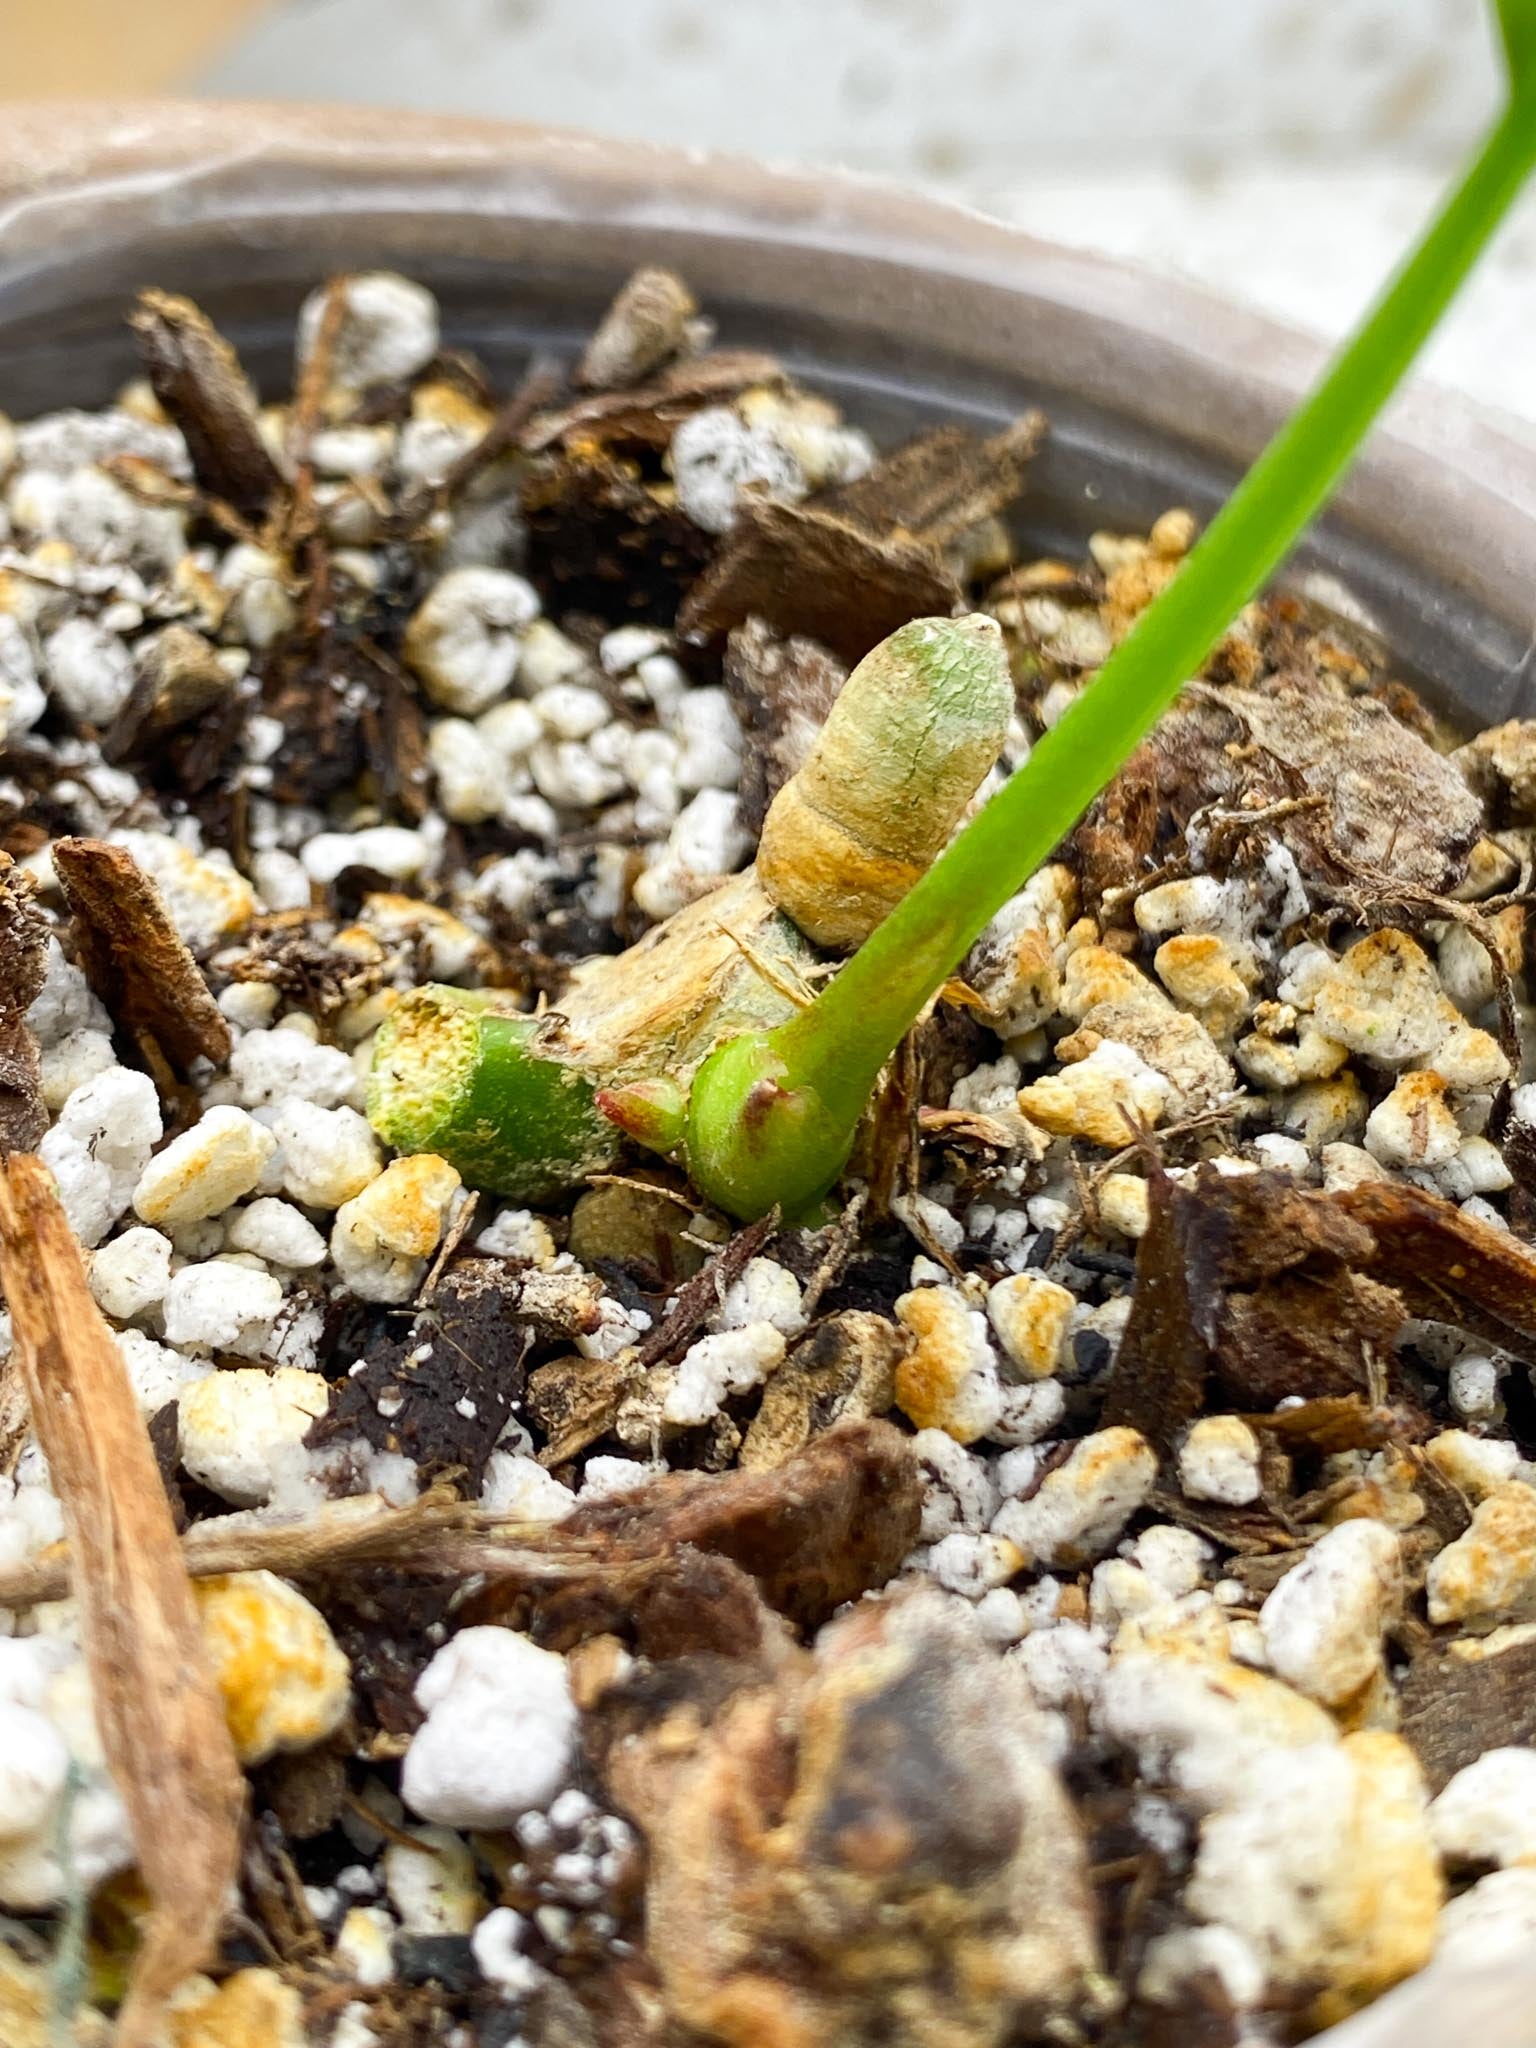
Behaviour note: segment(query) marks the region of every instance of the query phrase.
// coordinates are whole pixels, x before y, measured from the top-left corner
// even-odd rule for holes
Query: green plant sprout
[[[809,1214],[841,1173],[881,1067],[975,939],[1110,781],[1325,501],[1380,410],[1443,313],[1536,161],[1536,0],[1505,0],[1498,12],[1512,77],[1509,103],[1423,241],[1311,397],[1272,441],[1172,579],[1025,765],[955,838],[950,836],[1002,745],[1013,699],[998,625],[986,616],[911,621],[870,652],[847,680],[806,764],[774,801],[755,866],[666,920],[627,952],[578,967],[556,1013],[529,1017],[506,995],[427,985],[409,995],[380,1031],[366,1103],[374,1128],[400,1152],[439,1151],[471,1184],[532,1203],[552,1199],[618,1161],[625,1139],[683,1158],[701,1194],[736,1217]],[[814,945],[856,953],[813,1000],[806,976],[818,966]]]
[[[1536,0],[1502,0],[1497,10],[1511,79],[1507,103],[1423,239],[1309,398],[1270,442],[1182,565],[1060,722],[1038,742],[1028,761],[960,833],[815,1001],[775,1028],[745,1033],[719,1045],[698,1070],[689,1095],[683,1144],[688,1168],[700,1192],[733,1216],[750,1219],[777,1205],[788,1215],[804,1214],[831,1188],[846,1162],[878,1072],[931,998],[1000,908],[1025,882],[1132,754],[1240,611],[1274,573],[1339,481],[1365,435],[1451,302],[1536,163]]]

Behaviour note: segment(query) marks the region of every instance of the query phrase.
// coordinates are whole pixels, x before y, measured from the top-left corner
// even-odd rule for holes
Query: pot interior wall
[[[1176,502],[1207,516],[1233,482],[1237,467],[1123,409],[1085,401],[1074,389],[1074,347],[1011,350],[985,331],[986,294],[899,265],[842,261],[835,250],[796,249],[796,300],[786,312],[773,255],[735,237],[632,225],[621,229],[489,218],[445,235],[443,218],[396,213],[376,218],[342,211],[211,222],[113,236],[110,245],[0,268],[0,406],[18,418],[49,407],[103,403],[135,367],[122,316],[138,283],[191,291],[235,342],[266,394],[288,389],[293,316],[302,294],[331,269],[389,263],[423,279],[443,302],[446,338],[479,354],[499,381],[510,384],[535,348],[573,353],[616,284],[638,260],[672,260],[692,280],[728,343],[768,344],[886,442],[926,424],[961,418],[989,428],[1032,403],[1046,408],[1053,426],[1019,522],[1032,545],[1070,546],[1099,526],[1141,528]],[[1322,524],[1290,572],[1327,570],[1380,626],[1406,674],[1457,722],[1481,724],[1528,708],[1527,637],[1466,591],[1407,562],[1336,519]],[[979,320],[975,350],[910,338],[945,322],[907,314],[943,289],[972,290]],[[476,230],[506,255],[482,256],[463,246]],[[813,312],[820,266],[823,312]]]

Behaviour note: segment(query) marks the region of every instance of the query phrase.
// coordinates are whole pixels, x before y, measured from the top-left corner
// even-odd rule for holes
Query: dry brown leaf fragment
[[[168,1997],[213,1949],[238,1867],[245,1789],[219,1694],[208,1665],[190,1582],[150,1443],[120,1354],[89,1290],[80,1252],[47,1170],[35,1157],[17,1154],[0,1171],[0,1273],[14,1325],[16,1355],[70,1541],[82,1638],[103,1752],[129,1815],[140,1873],[153,1905],[118,2022],[116,2048],[153,2048]]]
[[[141,358],[156,398],[185,438],[194,473],[203,490],[248,517],[259,517],[284,484],[261,436],[256,398],[232,347],[191,300],[156,289],[142,291],[129,323],[137,337]]]
[[[676,617],[680,638],[702,642],[720,639],[755,614],[782,636],[800,635],[818,641],[850,667],[913,617],[953,614],[964,602],[960,582],[935,549],[903,534],[872,536],[863,525],[819,508],[814,501],[793,507],[764,501],[748,504],[703,573],[688,592]]]
[[[73,921],[80,966],[119,1028],[152,1038],[171,1061],[184,1071],[199,1056],[221,1065],[230,1055],[232,1033],[199,967],[172,922],[158,888],[125,848],[90,839],[70,837],[54,842],[54,868]]]
[[[943,549],[969,530],[1005,510],[1022,492],[1027,469],[1047,431],[1044,414],[1030,410],[993,436],[981,439],[965,426],[947,426],[922,434],[890,452],[864,476],[817,496],[817,507],[879,535],[901,532]]]

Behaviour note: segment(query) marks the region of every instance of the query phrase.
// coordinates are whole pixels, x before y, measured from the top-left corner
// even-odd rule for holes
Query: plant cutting
[[[1526,181],[1536,157],[1536,4],[1504,0],[1499,10],[1510,70],[1510,100],[1437,220],[1314,392],[1255,463],[1162,594],[1149,607],[1059,724],[1040,738],[1027,763],[964,830],[814,1003],[780,1026],[722,1043],[693,1079],[684,1140],[690,1172],[706,1194],[735,1216],[756,1216],[775,1204],[793,1215],[827,1191],[845,1162],[876,1075],[903,1035],[1004,902],[1019,889],[1144,738],[1241,608],[1272,575],[1328,496]]]
[[[763,350],[711,347],[684,278],[648,268],[621,289],[580,360],[530,373],[460,355],[456,310],[407,276],[374,271],[317,285],[298,322],[298,374],[257,401],[234,351],[191,300],[147,291],[132,323],[146,378],[111,405],[1,425],[0,1145],[0,1252],[17,1349],[0,1367],[0,1708],[20,1769],[0,1790],[0,2035],[20,2048],[124,2039],[635,2041],[950,2048],[1310,2038],[1363,2006],[1383,2038],[1461,2038],[1471,1968],[1496,1971],[1531,1850],[1536,1534],[1526,1373],[1536,1362],[1536,1090],[1521,1084],[1536,821],[1536,720],[1438,725],[1395,666],[1412,653],[1290,588],[1242,606],[1149,735],[1074,823],[1040,812],[977,842],[965,820],[1053,754],[1080,807],[1106,771],[1066,740],[1140,629],[1200,564],[1187,511],[1042,557],[1027,539],[1040,417],[877,444]],[[697,1128],[715,1062],[765,1043],[796,1066],[727,1096],[722,1189],[745,1221],[704,1200]],[[798,1148],[745,1149],[754,1115],[799,1107],[826,1177],[892,1032],[837,1202],[797,1200]],[[944,953],[1005,883],[1008,898],[945,980]],[[180,1865],[166,1865],[153,1822],[179,1801]],[[950,875],[908,939],[903,906]]]
[[[1019,890],[1157,722],[1239,611],[1277,569],[1333,489],[1527,179],[1536,155],[1536,13],[1532,0],[1503,0],[1498,11],[1509,68],[1509,101],[1438,218],[1318,386],[1250,470],[1167,587],[1144,612],[1064,718],[1038,740],[1027,762],[921,875],[833,980],[785,1019],[733,1031],[717,1019],[713,1046],[695,1070],[668,1062],[663,1045],[633,1047],[634,1073],[587,1058],[549,1061],[533,1046],[539,1027],[506,1019],[458,1022],[453,998],[439,995],[414,1008],[382,1039],[370,1113],[384,1136],[408,1149],[433,1145],[504,1191],[575,1183],[605,1153],[594,1109],[658,1151],[681,1149],[696,1186],[729,1215],[804,1214],[830,1189],[846,1162],[876,1078],[904,1035],[1002,905]],[[768,853],[817,827],[816,817],[780,798]],[[454,1030],[460,1050],[446,1068],[420,1045],[420,1021],[428,1015]],[[921,777],[947,776],[950,755],[941,720],[924,729]],[[872,801],[899,810],[900,791],[876,785]],[[551,1103],[562,1107],[560,1137],[550,1138]],[[819,770],[828,788],[843,771],[831,761]],[[893,667],[904,657],[894,640],[883,653]],[[891,733],[892,756],[902,760],[902,734]]]

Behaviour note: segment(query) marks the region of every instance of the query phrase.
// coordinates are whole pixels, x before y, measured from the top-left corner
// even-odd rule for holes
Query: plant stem
[[[705,1192],[737,1213],[753,1213],[772,1170],[792,1167],[797,1197],[824,1171],[823,1188],[836,1178],[878,1071],[929,999],[1003,904],[1024,884],[1148,733],[1241,609],[1266,583],[1333,489],[1372,423],[1450,303],[1536,162],[1536,84],[1522,84],[1422,241],[1317,388],[1265,449],[1182,566],[1057,726],[1041,738],[1027,763],[969,824],[809,1008],[759,1040],[760,1057],[726,1047],[695,1078],[690,1163]],[[1505,25],[1517,77],[1526,72],[1533,0],[1506,0]],[[733,1105],[725,1098],[746,1082],[749,1096]],[[772,1127],[782,1104],[782,1142]],[[805,1102],[818,1105],[808,1127]]]
[[[403,1153],[432,1152],[448,1160],[470,1185],[526,1202],[550,1200],[591,1173],[615,1163],[619,1132],[596,1106],[593,1084],[580,1071],[539,1055],[540,1018],[508,1011],[495,993],[428,984],[410,993],[382,1026],[368,1087],[367,1110],[371,1124],[388,1143]]]

